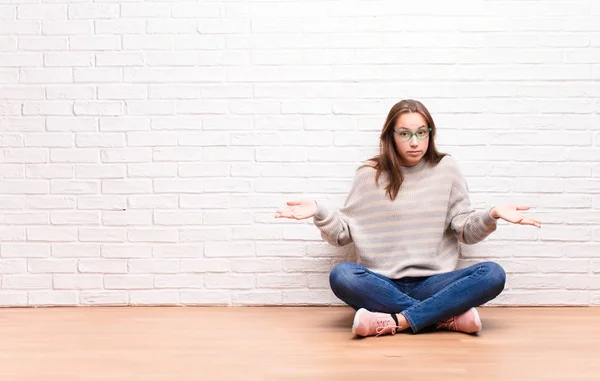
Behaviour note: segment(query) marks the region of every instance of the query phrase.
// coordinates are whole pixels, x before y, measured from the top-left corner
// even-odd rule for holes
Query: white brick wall
[[[3,1],[0,10],[0,306],[196,304],[229,305],[339,303],[328,289],[328,272],[335,263],[352,257],[352,247],[334,248],[324,243],[311,221],[273,220],[273,212],[288,199],[318,197],[342,205],[357,164],[376,152],[379,131],[388,109],[401,98],[418,98],[429,107],[439,128],[438,145],[460,161],[478,208],[501,202],[529,203],[545,224],[541,230],[504,224],[487,242],[464,249],[465,265],[486,259],[498,261],[508,272],[507,289],[492,305],[600,305],[600,6],[591,0],[490,0],[397,2],[392,0],[320,1],[167,1],[156,3],[53,1],[26,1]]]

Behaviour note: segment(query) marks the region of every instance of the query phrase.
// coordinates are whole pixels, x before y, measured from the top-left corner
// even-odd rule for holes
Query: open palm
[[[537,227],[541,227],[541,222],[535,219],[524,216],[519,211],[529,210],[531,208],[529,206],[507,205],[501,205],[493,208],[491,215],[495,218],[501,218],[511,223],[525,225],[529,225]]]
[[[309,218],[314,216],[317,211],[317,207],[316,203],[312,200],[302,200],[298,201],[288,201],[287,204],[289,207],[285,208],[281,208],[275,213],[275,218],[286,218],[300,220]]]

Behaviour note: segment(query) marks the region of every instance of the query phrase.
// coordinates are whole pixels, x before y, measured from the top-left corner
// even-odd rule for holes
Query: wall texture
[[[506,291],[491,305],[600,304],[600,53],[600,3],[591,1],[365,1],[122,1],[0,0],[0,306],[131,304],[219,304],[223,305],[339,303],[328,289],[328,272],[335,263],[352,257],[352,247],[334,248],[324,243],[311,221],[273,220],[273,214],[287,199],[320,197],[341,206],[358,163],[376,153],[378,135],[389,108],[402,98],[416,98],[428,105],[439,128],[438,147],[458,158],[478,208],[506,201],[532,205],[532,213],[544,221],[543,229],[500,224],[498,231],[484,243],[464,248],[465,264],[487,259],[500,262],[509,274]]]

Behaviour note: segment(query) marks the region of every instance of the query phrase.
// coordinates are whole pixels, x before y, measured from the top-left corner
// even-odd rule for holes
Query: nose
[[[409,142],[410,146],[413,147],[418,147],[419,143],[417,138],[415,137],[417,136],[412,136]]]

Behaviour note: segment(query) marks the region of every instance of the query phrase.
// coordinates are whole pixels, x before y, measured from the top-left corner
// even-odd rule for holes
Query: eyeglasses
[[[430,128],[423,128],[421,129],[420,129],[415,132],[411,132],[408,130],[402,130],[398,131],[396,130],[394,131],[399,137],[401,141],[406,142],[411,140],[414,135],[417,139],[421,141],[425,140],[429,135],[432,129]]]

